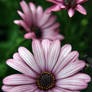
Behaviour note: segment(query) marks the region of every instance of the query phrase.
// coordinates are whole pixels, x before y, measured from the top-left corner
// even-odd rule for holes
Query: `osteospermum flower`
[[[46,0],[53,3],[56,5],[51,6],[53,7],[48,8],[47,12],[56,11],[63,10],[64,9],[68,9],[68,13],[69,17],[72,17],[74,14],[75,10],[76,10],[82,14],[86,15],[87,13],[85,9],[79,4],[81,4],[88,1],[89,0]]]
[[[58,33],[59,31],[59,23],[56,22],[56,16],[50,15],[52,14],[47,14],[45,10],[44,12],[41,6],[38,6],[36,9],[36,7],[31,1],[28,6],[24,0],[20,2],[20,5],[24,13],[22,13],[22,12],[18,10],[18,14],[22,17],[22,20],[15,20],[14,23],[23,27],[27,32],[24,36],[24,38],[29,39],[48,39],[53,40],[58,39],[62,40],[64,37]]]
[[[35,40],[32,42],[33,56],[32,53],[30,51],[23,47],[21,47],[18,49],[18,53],[16,53],[13,55],[13,59],[11,59],[7,60],[7,64],[11,67],[18,71],[22,73],[23,74],[14,74],[7,77],[3,80],[4,87],[3,85],[2,89],[3,91],[8,92],[79,92],[79,90],[85,89],[90,81],[91,80],[89,76],[87,74],[81,73],[77,73],[85,66],[85,62],[81,60],[77,59],[79,55],[77,51],[71,51],[71,45],[67,44],[60,48],[60,41],[58,40],[51,42],[48,40],[42,40],[42,42],[38,41],[39,40]]]

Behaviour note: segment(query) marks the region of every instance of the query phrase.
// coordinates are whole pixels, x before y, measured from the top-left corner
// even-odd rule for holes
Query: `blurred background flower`
[[[55,5],[51,6],[53,7],[48,8],[47,12],[56,11],[67,9],[68,10],[68,14],[70,18],[71,17],[74,15],[75,11],[76,10],[82,14],[85,15],[87,15],[87,13],[85,9],[81,4],[86,2],[89,0],[46,0],[53,3],[55,3]]]
[[[12,22],[16,19],[20,19],[16,11],[19,9],[20,11],[21,9],[21,8],[19,4],[20,0],[0,0],[0,88],[2,85],[2,79],[11,74],[18,73],[18,72],[7,66],[5,63],[7,59],[12,58],[13,52],[14,54],[17,50],[19,46],[24,46],[30,50],[32,52],[31,45],[32,40],[30,40],[24,39],[24,29],[23,29]],[[66,40],[63,40],[61,45],[68,43],[72,44],[72,46],[74,50],[78,50],[80,53],[80,60],[86,53],[91,59],[92,55],[92,22],[91,24],[92,20],[92,1],[90,0],[82,5],[85,7],[88,13],[87,16],[85,16],[77,12],[75,12],[75,15],[70,19],[68,15],[67,16],[67,11],[63,11],[55,12],[52,14],[57,16],[57,20],[60,24],[60,33],[64,35],[65,39]],[[26,2],[30,2],[30,1],[36,4],[36,5],[40,5],[42,6],[44,10],[53,5],[52,3],[48,2],[45,1],[47,0],[26,0]],[[91,76],[92,76],[92,68],[88,67],[84,69],[83,72],[85,72]],[[87,89],[80,92],[92,92],[92,83],[90,83]]]

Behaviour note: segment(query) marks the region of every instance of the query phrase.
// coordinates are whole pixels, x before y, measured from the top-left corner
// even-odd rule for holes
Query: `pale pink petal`
[[[70,8],[68,11],[69,18],[70,16],[71,18],[74,14],[74,9]]]
[[[25,19],[25,15],[19,10],[17,11],[19,15],[20,15],[22,19]]]
[[[69,53],[69,56],[68,54],[66,58],[62,60],[62,59],[59,61],[58,62],[62,61],[61,62],[61,63],[57,68],[55,73],[57,73],[63,69],[64,67],[70,63],[74,62],[74,60],[75,62],[77,58],[78,60],[79,54],[77,51],[72,51],[74,52]],[[58,68],[59,67],[61,68]]]
[[[10,90],[8,91],[11,92],[24,92],[28,90],[30,90],[30,92],[32,91],[33,92],[33,89],[34,91],[37,87],[34,85],[20,85],[22,86],[17,86],[13,88]]]
[[[39,7],[38,5],[36,14],[37,18],[37,23],[40,27],[39,23],[39,19],[40,21],[43,16],[43,9],[40,5]]]
[[[7,77],[3,80],[3,84],[8,85],[19,85],[28,84],[35,83],[35,80],[31,78],[28,76],[21,74],[13,74],[15,75],[11,75]]]
[[[30,32],[30,27],[29,29],[28,24],[27,26],[23,20],[15,20],[14,23],[23,27],[26,31]]]
[[[56,4],[59,3],[55,0],[47,0],[45,1],[51,2]]]
[[[64,36],[60,34],[57,34],[55,31],[55,35],[51,35],[55,37],[51,37],[54,39],[51,40],[63,40],[64,38]]]
[[[29,7],[25,1],[24,0],[20,2],[20,5],[25,15],[25,22],[26,22],[28,26],[30,26],[32,21],[32,18],[31,13],[32,15],[31,9],[30,11]]]
[[[13,55],[13,59],[16,61],[23,63],[26,62],[20,57],[19,53],[14,53]]]
[[[76,0],[77,5],[78,4],[83,3],[89,1],[87,0]]]
[[[39,91],[41,90],[38,89],[34,90],[34,92],[41,92]],[[28,90],[28,92],[29,92],[29,91]]]
[[[57,11],[61,10],[61,9],[60,5],[55,5],[51,6],[50,8],[48,8],[46,12],[49,13],[53,11]]]
[[[66,6],[64,4],[60,3],[61,10],[64,9],[66,9]]]
[[[60,42],[61,41],[58,40],[54,41],[51,45],[49,49],[48,58],[48,63],[47,68],[50,72],[51,71],[56,63],[57,60],[60,52]]]
[[[44,52],[42,48],[41,44],[39,40],[34,40],[32,43],[32,47],[35,59],[37,64],[39,65],[40,69],[44,71],[45,67],[45,57]]]
[[[63,40],[65,38],[63,37],[65,36],[61,35],[57,34],[59,35],[45,35],[41,38],[43,39],[56,40]]]
[[[24,0],[22,0],[20,3],[20,5],[22,9],[25,14],[29,14],[30,12],[30,10],[27,4]]]
[[[37,38],[36,37],[34,33],[35,32],[28,32],[30,33],[26,33],[24,36],[24,38],[29,39]]]
[[[34,58],[31,52],[25,48],[24,47],[20,47],[18,50],[21,57],[33,70],[39,73],[40,71],[40,70],[37,64],[36,63]]]
[[[85,9],[80,5],[79,4],[76,6],[76,10],[82,14],[86,15],[87,13]]]
[[[40,20],[38,25],[41,26],[45,25],[49,18],[50,18],[51,14],[49,12],[49,14],[45,12],[47,11],[45,11],[42,16]]]
[[[51,92],[81,92],[79,91],[73,91],[66,89],[59,87],[56,86],[56,87],[51,90],[50,91]],[[48,92],[49,92],[49,91],[48,91]]]
[[[31,2],[29,4],[30,9],[32,12],[32,19],[34,24],[36,24],[37,17],[36,16],[36,9],[35,5]]]
[[[88,75],[83,73],[79,73],[72,77],[72,78],[76,79],[80,79],[85,81],[87,83],[91,81],[91,77]]]
[[[8,59],[6,63],[11,67],[20,72],[26,74],[24,75],[28,75],[32,77],[36,77],[36,73],[32,71],[33,70],[29,68],[23,61],[19,61],[11,59],[9,59],[9,61]]]
[[[56,20],[56,16],[53,16],[49,18],[47,23],[41,27],[44,29],[47,28],[54,24]]]
[[[87,85],[85,81],[81,79],[79,79],[75,77],[76,75],[73,77],[73,76],[69,78],[58,80],[56,84],[57,86],[63,88],[71,90],[76,90],[74,91],[78,90],[83,89],[87,87]]]
[[[61,49],[60,55],[56,64],[53,70],[53,72],[55,72],[57,68],[60,69],[62,68],[58,67],[59,65],[60,65],[62,60],[66,58],[69,53],[70,53],[72,48],[71,45],[65,44],[67,45],[64,45]]]
[[[68,77],[78,72],[82,69],[84,68],[85,64],[85,62],[83,61],[77,61],[72,63],[71,63],[67,65],[58,73],[56,77],[58,78],[56,79],[60,79]]]
[[[56,22],[56,23],[49,27],[43,30],[44,32],[44,34],[42,35],[44,35],[48,34],[48,36],[50,32],[51,34],[55,32],[54,31],[60,26],[60,24]]]
[[[45,56],[46,62],[45,63],[47,66],[48,60],[47,62],[48,57],[49,47],[50,49],[51,43],[49,40],[42,40],[42,46]]]
[[[65,92],[61,89],[55,88],[54,88],[49,92]],[[54,91],[52,91],[52,90],[53,90]]]
[[[5,92],[9,92],[9,90],[10,90],[14,87],[16,86],[9,86],[3,85],[1,89]]]

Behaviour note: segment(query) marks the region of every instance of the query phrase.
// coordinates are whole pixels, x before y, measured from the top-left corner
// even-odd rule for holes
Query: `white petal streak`
[[[60,41],[58,40],[55,41],[54,40],[50,47],[48,55],[48,63],[47,68],[50,72],[52,70],[57,61],[60,51]]]
[[[46,63],[45,59],[44,50],[43,52],[42,46],[39,40],[33,40],[32,45],[32,47],[35,59],[41,70],[44,70],[45,68],[45,61]]]
[[[60,79],[68,77],[78,72],[83,68],[84,68],[85,64],[85,62],[83,61],[78,61],[71,63],[67,65],[65,65],[67,66],[63,68],[57,75],[57,79]]]
[[[62,63],[61,61],[66,58],[69,53],[70,53],[72,48],[71,45],[67,44],[65,45],[61,48],[61,50],[60,55],[58,61],[55,66],[53,70],[53,72],[55,72],[57,68],[58,68],[62,69],[59,67],[58,66]]]
[[[19,85],[28,84],[35,83],[35,80],[25,75],[21,74],[13,74],[15,75],[11,75],[7,77],[3,80],[3,83],[6,85]]]
[[[18,50],[20,55],[27,64],[34,70],[39,73],[40,71],[39,67],[37,65],[35,60],[33,56],[30,52],[31,51],[29,51],[25,48],[24,47],[20,47],[19,50]]]

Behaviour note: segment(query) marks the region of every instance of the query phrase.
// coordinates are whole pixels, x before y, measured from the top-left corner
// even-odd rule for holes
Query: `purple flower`
[[[56,4],[46,10],[48,11],[46,12],[57,11],[65,9],[68,9],[68,13],[69,17],[72,17],[74,14],[75,10],[76,10],[82,14],[86,15],[87,13],[85,9],[79,4],[81,4],[88,1],[89,0],[46,0],[53,3]]]
[[[23,74],[14,74],[7,77],[3,80],[3,84],[2,90],[5,92],[78,92],[83,89],[87,88],[88,84],[91,80],[91,79],[89,76],[89,75],[82,73],[77,73],[85,66],[85,62],[81,60],[78,59],[79,55],[80,54],[76,51],[71,51],[72,47],[68,44],[64,45],[61,49],[60,45],[60,41],[58,40],[53,41],[45,40],[40,41],[38,40],[33,40],[32,44],[33,54],[32,56],[32,53],[30,51],[23,47],[21,47],[18,49],[18,53],[16,53],[13,55],[13,59],[11,59],[7,60],[7,64],[11,67],[18,71],[22,73]]]
[[[23,27],[26,31],[27,32],[24,36],[24,38],[29,39],[42,39],[57,40],[55,39],[63,40],[64,38],[63,36],[59,34],[59,23],[56,22],[56,16],[50,15],[52,14],[47,14],[45,10],[44,12],[41,6],[38,6],[36,9],[36,7],[31,1],[28,6],[24,0],[20,2],[20,5],[24,13],[22,13],[22,12],[18,10],[18,14],[21,16],[22,20],[15,20],[14,23]]]

